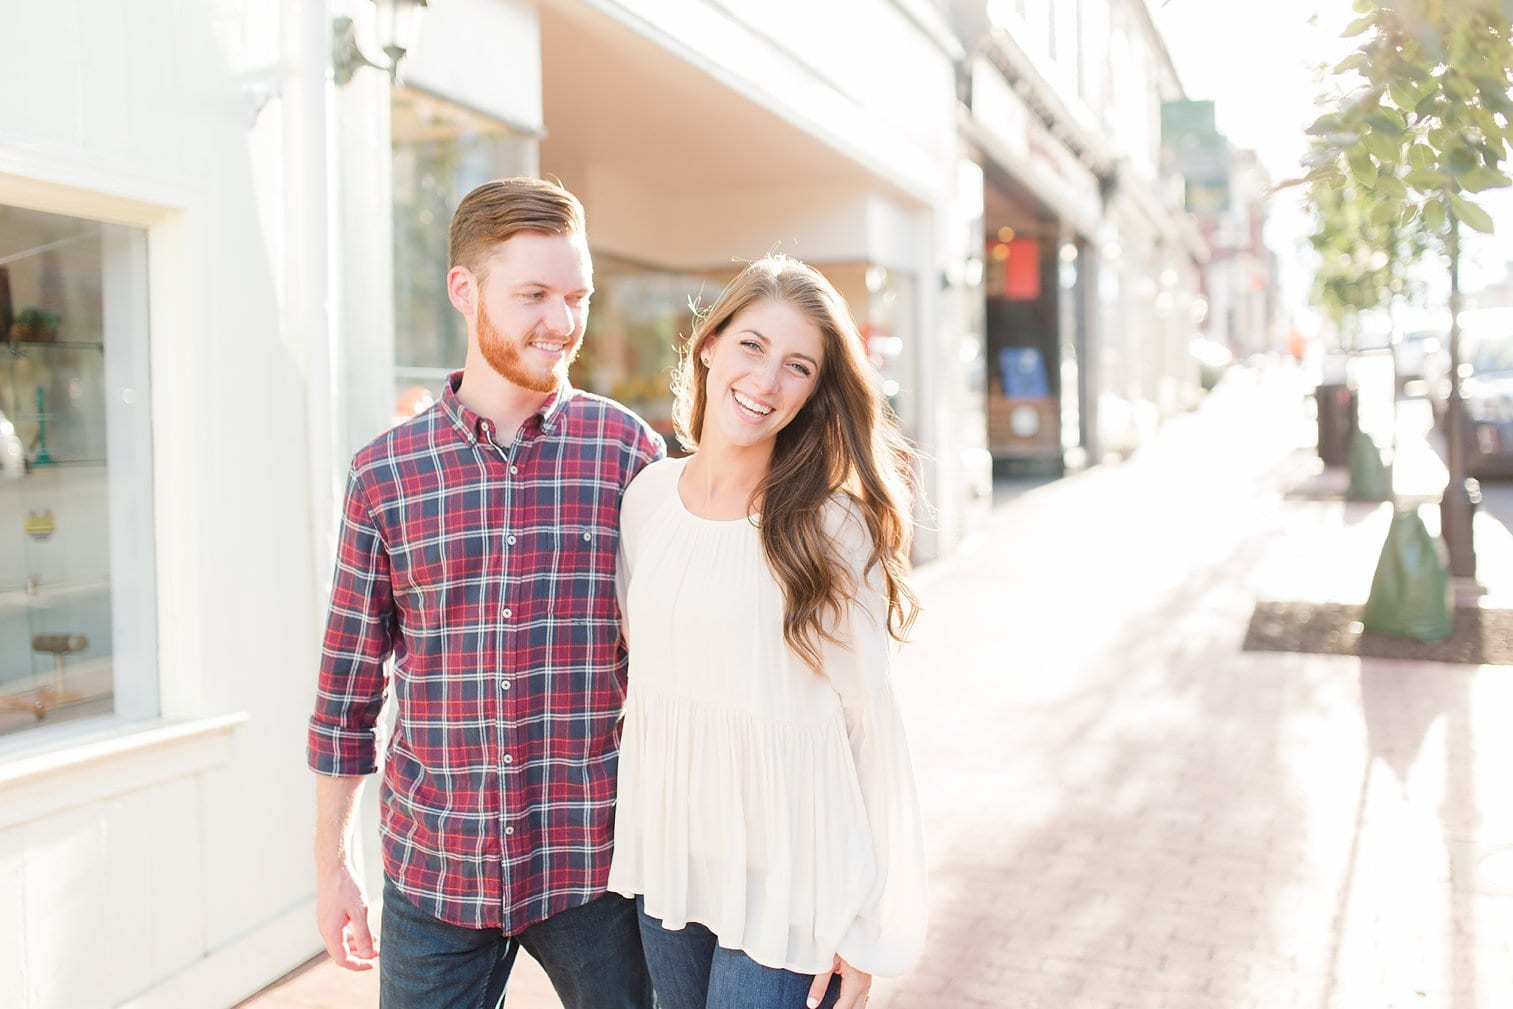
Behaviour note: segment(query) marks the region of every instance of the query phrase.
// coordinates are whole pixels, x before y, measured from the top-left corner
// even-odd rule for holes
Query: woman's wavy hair
[[[784,595],[784,638],[796,654],[816,672],[822,672],[822,641],[840,642],[837,631],[846,601],[860,589],[826,533],[825,506],[839,492],[850,494],[871,537],[872,551],[861,571],[864,578],[880,565],[887,610],[887,632],[903,641],[918,611],[917,599],[906,580],[911,541],[914,488],[913,449],[903,437],[881,393],[863,341],[843,298],[818,270],[783,255],[773,255],[748,264],[706,312],[697,312],[693,333],[683,349],[674,378],[674,419],[678,441],[688,450],[696,449],[706,416],[708,367],[700,359],[705,345],[725,331],[734,317],[753,303],[776,301],[789,305],[813,323],[823,335],[824,351],[814,392],[801,411],[778,433],[769,471],[754,490],[750,508],[760,507],[759,529],[765,557]]]

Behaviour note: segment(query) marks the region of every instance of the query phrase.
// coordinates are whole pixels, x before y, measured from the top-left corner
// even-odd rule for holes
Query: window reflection
[[[530,140],[502,123],[456,104],[410,88],[395,87],[390,95],[394,186],[393,231],[396,378],[394,420],[401,420],[425,409],[439,392],[446,374],[462,366],[466,350],[466,328],[446,296],[445,277],[448,267],[448,235],[452,213],[465,195],[475,187],[492,179],[530,173]]]
[[[145,235],[140,230],[0,205],[0,735],[117,710],[117,621],[141,616],[130,605],[118,613],[114,597],[124,589],[140,602],[151,584],[148,572],[117,569],[121,550],[145,551],[144,544],[114,542],[124,529],[140,531],[122,519],[150,501],[146,470],[145,383],[121,382],[133,370],[145,379],[145,364],[137,358],[145,338]]]

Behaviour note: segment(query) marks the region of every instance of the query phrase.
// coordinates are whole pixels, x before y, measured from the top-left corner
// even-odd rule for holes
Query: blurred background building
[[[1176,167],[1162,164],[1162,105],[1187,98],[1144,0],[737,2],[692,0],[434,0],[412,39],[390,33],[391,0],[100,4],[64,0],[0,8],[0,35],[18,41],[0,69],[13,100],[0,111],[0,722],[0,936],[1,1002],[25,1008],[228,1006],[317,951],[309,854],[312,788],[302,755],[346,461],[357,446],[428,403],[463,355],[464,332],[444,293],[447,227],[457,200],[477,183],[506,174],[556,175],[586,203],[598,290],[575,382],[628,403],[670,434],[667,376],[694,299],[708,304],[744,260],[779,251],[817,264],[849,299],[897,416],[922,449],[918,559],[951,552],[983,522],[995,469],[1058,472],[1129,452],[1199,393],[1189,343],[1220,303],[1208,248],[1237,250],[1253,237],[1186,214]],[[381,70],[343,64],[353,42],[378,63],[385,44],[408,47],[397,84]],[[1254,307],[1222,301],[1231,344],[1250,347]],[[1231,175],[1231,206],[1258,213],[1260,189]],[[85,935],[93,966],[78,968]]]
[[[1185,208],[1195,222],[1209,252],[1202,274],[1204,336],[1240,357],[1283,349],[1277,345],[1277,264],[1275,255],[1263,240],[1267,198],[1273,182],[1254,151],[1236,149],[1215,125],[1215,102],[1178,99],[1162,104],[1163,154],[1170,178],[1183,182]]]
[[[1143,0],[1084,0],[1075,4],[959,2],[951,3],[954,24],[967,52],[960,72],[962,143],[984,174],[985,280],[983,295],[989,447],[999,470],[1060,469],[1130,452],[1167,416],[1193,402],[1198,378],[1187,349],[1197,321],[1199,266],[1206,254],[1200,236],[1180,205],[1179,189],[1162,180],[1161,103],[1183,97],[1180,81]]]

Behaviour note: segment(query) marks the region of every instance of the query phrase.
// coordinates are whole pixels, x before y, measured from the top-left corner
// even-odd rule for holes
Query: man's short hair
[[[494,247],[520,232],[547,234],[586,234],[584,211],[580,201],[558,183],[534,178],[514,177],[487,182],[472,190],[460,203],[452,220],[449,238],[449,267],[464,266],[482,277],[486,259]]]

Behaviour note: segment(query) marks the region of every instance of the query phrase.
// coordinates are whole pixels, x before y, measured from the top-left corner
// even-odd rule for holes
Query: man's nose
[[[576,315],[572,307],[567,303],[566,298],[552,301],[545,311],[545,324],[551,333],[559,335],[570,335],[576,327]]]

